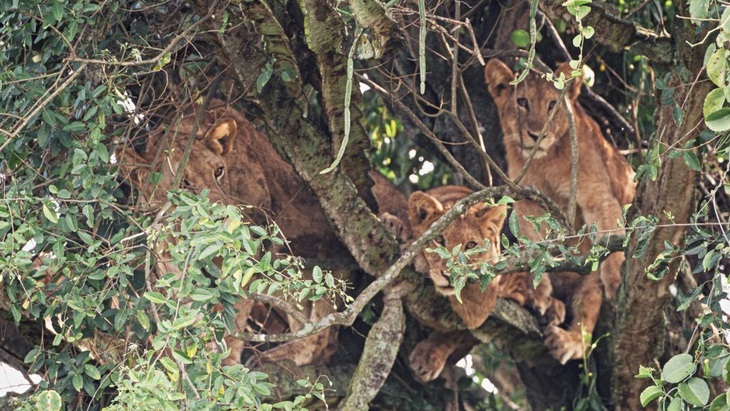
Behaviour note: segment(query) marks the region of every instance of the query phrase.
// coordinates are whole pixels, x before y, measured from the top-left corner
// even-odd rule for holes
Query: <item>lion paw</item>
[[[579,359],[583,358],[585,350],[580,332],[565,330],[556,326],[549,326],[546,331],[545,344],[551,355],[563,365],[572,359]]]
[[[444,355],[431,344],[424,342],[418,344],[409,356],[409,360],[410,366],[413,371],[416,378],[420,381],[425,383],[436,379],[441,373],[446,363],[447,357]]]

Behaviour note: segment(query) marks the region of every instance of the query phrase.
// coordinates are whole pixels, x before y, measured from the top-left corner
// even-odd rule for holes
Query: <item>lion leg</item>
[[[336,350],[338,343],[338,327],[329,327],[317,333],[295,340],[287,342],[267,351],[263,352],[263,359],[275,362],[279,362],[283,360],[290,360],[298,366],[307,365],[315,363],[326,363]],[[305,313],[310,323],[316,322],[327,315],[333,312],[332,302],[326,299],[322,299],[312,303],[311,306],[305,306]],[[302,329],[304,325],[290,316],[287,316],[292,333]]]
[[[428,382],[437,378],[442,372],[447,364],[449,358],[455,351],[460,350],[470,351],[472,347],[479,342],[468,330],[461,330],[452,332],[432,332],[426,340],[420,342],[411,353],[409,356],[409,364],[416,378],[422,382]]]
[[[625,256],[623,252],[614,252],[605,260],[601,263],[599,270],[600,277],[607,300],[613,300],[615,296],[621,281],[621,266],[625,259]]]
[[[564,365],[569,360],[582,358],[590,344],[590,339],[599,315],[602,301],[602,293],[599,275],[591,272],[580,284],[575,294],[571,305],[572,321],[569,328],[565,330],[554,325],[547,328],[545,343],[552,356]],[[584,341],[583,335],[588,336],[588,341]]]
[[[255,301],[247,299],[240,299],[234,306],[236,313],[234,321],[234,332],[242,332],[246,327],[249,316],[254,305]],[[224,339],[226,345],[231,351],[228,357],[222,361],[222,365],[233,365],[241,363],[241,356],[245,346],[245,342],[243,340],[230,336],[226,336]]]
[[[331,327],[314,334],[300,339],[287,342],[263,353],[263,361],[281,362],[285,360],[289,360],[300,366],[318,363],[326,363],[332,355],[337,350],[337,327]],[[247,363],[247,367],[254,365]],[[251,360],[257,361],[252,356]]]

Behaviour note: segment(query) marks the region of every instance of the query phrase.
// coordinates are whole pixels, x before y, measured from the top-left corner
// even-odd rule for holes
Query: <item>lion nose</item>
[[[531,137],[536,142],[539,136],[539,135],[533,132],[529,131],[527,133],[529,137]]]

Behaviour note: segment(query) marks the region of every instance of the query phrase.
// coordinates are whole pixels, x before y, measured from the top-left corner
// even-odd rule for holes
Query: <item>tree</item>
[[[1,242],[0,267],[0,308],[18,328],[2,339],[5,352],[46,377],[32,399],[50,409],[62,401],[70,406],[151,406],[169,408],[261,407],[278,395],[292,401],[279,407],[298,407],[311,395],[342,398],[342,409],[442,407],[447,396],[439,383],[426,388],[413,381],[404,359],[424,330],[416,319],[429,309],[444,312],[435,320],[454,323],[448,307],[419,276],[406,267],[426,236],[398,259],[399,249],[376,216],[368,155],[372,140],[379,144],[374,163],[406,190],[449,181],[485,189],[469,201],[496,194],[542,201],[560,222],[562,213],[536,191],[507,184],[498,119],[482,77],[484,58],[517,57],[532,64],[535,51],[547,65],[573,58],[599,69],[595,84],[607,100],[587,91],[583,101],[621,147],[632,148],[640,186],[629,214],[626,244],[609,246],[611,252],[624,247],[628,255],[618,299],[603,308],[603,331],[591,358],[562,367],[545,353],[536,319],[510,302],[501,302],[493,318],[474,333],[479,339],[499,342],[515,357],[528,402],[535,409],[554,407],[635,409],[654,400],[705,407],[710,400],[707,379],[716,395],[727,389],[711,377],[727,378],[728,348],[712,336],[712,327],[725,328],[721,310],[723,261],[727,260],[727,133],[725,99],[727,59],[723,46],[727,21],[724,5],[680,1],[662,9],[641,4],[592,4],[584,1],[527,3],[470,2],[401,4],[362,0],[339,3],[304,0],[297,2],[141,2],[39,1],[7,2],[0,9],[0,78],[3,116],[0,124]],[[205,350],[232,322],[234,301],[242,292],[241,275],[215,264],[216,256],[279,278],[299,279],[300,267],[291,260],[259,258],[261,244],[281,241],[263,227],[230,224],[247,220],[239,209],[217,205],[184,191],[170,193],[173,212],[155,214],[139,209],[128,185],[120,180],[113,154],[122,143],[141,140],[176,117],[177,107],[196,101],[205,104],[215,95],[235,104],[263,128],[280,156],[290,162],[319,203],[347,252],[343,256],[367,285],[346,315],[330,317],[314,327],[337,323],[354,326],[365,340],[340,332],[340,349],[327,368],[305,367],[293,374],[311,377],[297,386],[288,368],[270,364],[255,372],[241,366],[221,369],[222,354]],[[171,257],[195,262],[184,281],[162,277],[151,281],[155,251],[149,248],[158,232],[178,236]],[[691,337],[680,336],[682,322],[696,320],[698,327]],[[488,374],[489,353],[481,352],[476,368]],[[648,369],[638,367],[653,367],[664,363],[661,380]],[[323,293],[310,283],[298,286],[317,296]],[[422,174],[417,187],[408,186],[409,176]],[[437,167],[433,173],[423,171],[424,158]],[[214,237],[223,231],[248,240]],[[270,282],[259,282],[260,291],[274,291]],[[698,365],[704,366],[703,379],[693,376]],[[336,391],[318,377],[328,374]],[[566,48],[560,38],[569,38],[576,47]],[[408,282],[424,293],[406,292]],[[462,397],[471,402],[472,391],[461,390]],[[727,407],[721,395],[712,404]],[[358,84],[371,88],[363,97]]]

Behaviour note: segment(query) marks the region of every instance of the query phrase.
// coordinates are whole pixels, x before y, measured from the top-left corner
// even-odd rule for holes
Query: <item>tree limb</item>
[[[606,4],[595,2],[590,3],[591,11],[584,19],[584,25],[591,25],[595,30],[594,39],[615,53],[619,53],[628,48],[632,53],[646,55],[650,60],[660,63],[670,63],[674,57],[674,44],[673,39],[667,36],[657,34],[632,22],[623,20],[615,15],[608,8]],[[549,0],[541,3],[541,10],[552,19],[561,19],[570,24],[575,24],[575,19],[567,12],[562,0]]]

